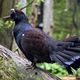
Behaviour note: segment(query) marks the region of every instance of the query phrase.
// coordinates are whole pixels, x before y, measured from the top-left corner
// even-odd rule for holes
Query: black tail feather
[[[67,48],[67,50],[74,52],[79,52],[80,54],[80,48],[74,47],[72,48]]]
[[[59,55],[63,57],[64,58],[66,59],[64,60],[70,60],[71,56],[71,55],[68,54],[64,54],[64,52],[59,52]]]
[[[71,51],[67,51],[65,50],[62,52],[58,52],[56,53],[55,51],[55,55],[51,55],[50,57],[52,61],[56,60],[54,61],[62,65],[67,69],[68,73],[72,74],[71,67],[75,69],[75,70],[80,67],[80,53],[75,52]]]

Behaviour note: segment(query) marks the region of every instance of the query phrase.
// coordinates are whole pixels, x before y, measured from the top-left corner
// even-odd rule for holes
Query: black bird
[[[54,62],[58,63],[62,65],[67,69],[68,73],[72,73],[71,68],[72,66],[74,69],[78,69],[76,68],[80,67],[80,38],[76,36],[66,39],[62,41],[58,40],[56,40],[52,38],[41,30],[36,28],[33,28],[29,22],[28,23],[28,19],[27,17],[22,11],[13,9],[12,8],[10,16],[13,21],[15,22],[15,26],[13,30],[13,32],[16,42],[18,46],[22,51],[24,55],[25,55],[27,59],[31,61],[33,66],[36,66],[36,63],[40,63],[45,62],[50,63],[54,63]]]

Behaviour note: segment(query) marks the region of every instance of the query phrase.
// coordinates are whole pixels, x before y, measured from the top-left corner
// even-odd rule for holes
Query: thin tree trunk
[[[50,35],[51,36],[52,36],[53,26],[53,1],[55,0],[45,0],[44,5],[44,21],[43,19],[44,23],[44,31]]]

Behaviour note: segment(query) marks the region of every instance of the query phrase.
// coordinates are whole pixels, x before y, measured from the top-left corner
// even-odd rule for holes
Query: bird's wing
[[[46,41],[47,37],[46,35],[45,37],[46,34],[40,30],[38,29],[32,29],[30,30],[25,31],[22,35],[21,44],[21,45],[25,52],[29,52],[34,54],[32,55],[37,55],[35,54],[42,56],[48,55],[49,49],[48,51],[47,39]]]

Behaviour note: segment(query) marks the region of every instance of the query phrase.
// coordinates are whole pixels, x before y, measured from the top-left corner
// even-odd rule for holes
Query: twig
[[[35,0],[33,0],[30,2],[25,6],[20,9],[21,10],[27,7],[32,4]]]

